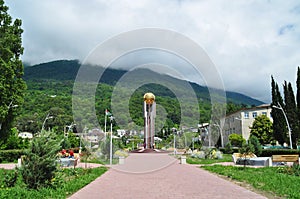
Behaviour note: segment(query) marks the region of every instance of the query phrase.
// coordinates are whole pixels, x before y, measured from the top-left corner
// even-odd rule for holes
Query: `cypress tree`
[[[299,136],[298,137],[299,131],[298,124],[297,111],[295,98],[291,83],[289,82],[288,84],[285,80],[284,87],[285,105],[285,109],[289,124],[290,124],[292,140],[293,147],[295,147],[297,143],[296,142]]]
[[[271,80],[272,96],[272,101],[271,106],[272,108],[271,115],[273,119],[273,136],[281,145],[287,140],[286,131],[287,133],[287,128],[283,113],[282,112],[282,111],[276,108],[273,108],[273,106],[277,106],[280,104],[283,108],[283,100],[281,96],[278,85],[275,81],[273,77],[274,76],[271,76]]]
[[[298,130],[297,128],[298,132],[298,140],[295,141],[298,142],[299,142],[300,134],[300,69],[298,65],[297,75],[297,79],[296,83],[297,89],[296,99],[297,105],[297,120]]]

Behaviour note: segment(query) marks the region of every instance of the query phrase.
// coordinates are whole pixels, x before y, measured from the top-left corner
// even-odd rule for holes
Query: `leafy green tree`
[[[8,137],[12,124],[12,122],[16,114],[15,113],[16,108],[13,107],[16,105],[21,105],[23,101],[24,91],[26,87],[25,83],[22,78],[23,74],[23,66],[22,61],[19,59],[23,52],[22,41],[21,35],[23,31],[21,28],[21,20],[17,19],[13,21],[11,16],[7,13],[9,8],[5,5],[3,0],[0,0],[0,94],[0,126],[1,124],[0,133],[0,139],[5,141]]]
[[[56,135],[52,132],[42,131],[39,137],[34,137],[31,144],[30,148],[25,155],[23,159],[21,168],[20,170],[22,178],[28,189],[37,189],[51,185],[51,181],[55,176],[55,172],[57,168],[56,163],[57,154],[60,149],[60,142],[52,136]]]
[[[68,138],[67,138],[70,144],[70,147],[73,148],[79,147],[80,143],[80,138],[79,140],[73,132],[69,132],[68,134]]]
[[[259,141],[262,145],[269,144],[273,139],[273,129],[271,120],[265,115],[261,115],[257,117],[256,117],[251,127],[250,126],[251,131],[250,132],[251,136],[253,136],[257,137]]]
[[[29,144],[28,139],[24,139],[24,140],[20,137],[18,135],[18,130],[16,128],[12,128],[11,133],[6,141],[5,145],[5,149],[22,149],[27,148]]]
[[[271,106],[272,108],[271,115],[273,119],[273,135],[274,139],[278,141],[281,146],[287,139],[287,129],[285,119],[283,114],[282,111],[277,108],[272,107],[280,105],[282,107],[284,107],[283,101],[278,85],[275,81],[273,77],[274,76],[271,76],[271,80],[272,96],[272,101]]]
[[[246,141],[242,136],[242,135],[234,133],[229,135],[229,140],[232,145],[233,146],[238,147],[242,147],[243,143],[246,143]]]
[[[20,132],[29,132],[33,134],[34,135],[40,131],[41,129],[41,127],[38,121],[39,121],[39,117],[38,119],[37,114],[32,114],[34,115],[22,115],[18,117],[17,122],[17,127]]]

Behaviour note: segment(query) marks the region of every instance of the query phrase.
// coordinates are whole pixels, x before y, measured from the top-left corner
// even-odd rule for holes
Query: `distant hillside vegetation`
[[[25,67],[25,72],[24,79],[28,81],[31,80],[53,80],[60,81],[69,80],[74,81],[76,77],[78,71],[80,67],[80,62],[77,60],[59,60]],[[257,100],[243,94],[235,92],[230,91],[226,91],[227,102],[231,102],[235,104],[240,104],[248,106],[259,105],[264,103],[264,102]],[[102,76],[100,81],[109,85],[113,85],[127,72],[123,70],[111,69],[110,68],[105,70],[104,74]],[[201,86],[197,84],[189,82],[199,98],[202,100],[210,100],[210,99],[207,87]],[[173,96],[173,94],[165,89],[160,88],[156,86],[155,88],[158,94],[165,96],[167,95]],[[174,83],[179,85],[185,80],[180,80],[170,76],[167,78],[171,78]],[[151,87],[150,85],[149,89],[151,90],[155,89]]]

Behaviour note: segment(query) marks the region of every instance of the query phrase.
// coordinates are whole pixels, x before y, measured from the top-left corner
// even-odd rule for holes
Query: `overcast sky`
[[[91,0],[87,1],[81,0],[5,0],[10,9],[9,12],[13,17],[22,19],[24,32],[23,37],[24,53],[22,60],[34,64],[60,59],[77,59],[82,60],[99,44],[109,38],[120,33],[140,28],[151,27],[170,29],[185,35],[199,44],[206,52],[218,70],[223,80],[226,90],[239,92],[270,103],[270,76],[273,75],[276,81],[281,85],[285,79],[295,85],[297,68],[300,64],[300,4],[298,0],[277,1],[267,0],[243,0],[239,1],[219,0],[180,1],[170,0],[141,0],[135,1],[129,0],[125,1],[113,0]]]

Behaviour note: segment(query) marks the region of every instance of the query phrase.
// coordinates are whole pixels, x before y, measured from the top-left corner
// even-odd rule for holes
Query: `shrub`
[[[296,164],[292,165],[294,166],[288,167],[279,167],[277,170],[277,172],[287,174],[289,175],[300,176],[300,165]]]
[[[229,135],[229,140],[233,146],[238,147],[242,147],[243,144],[247,142],[246,141],[242,136],[242,135],[234,133]]]
[[[4,183],[6,187],[11,187],[15,186],[16,183],[18,178],[18,170],[16,169],[11,172],[9,171],[10,172],[5,172],[4,174],[5,178],[4,179]]]
[[[119,157],[128,157],[128,153],[122,150],[118,150],[114,153],[114,157],[118,158]]]
[[[262,152],[262,148],[260,143],[257,137],[252,135],[253,136],[250,136],[249,140],[249,144],[252,144],[254,149],[254,154],[257,154],[255,155],[260,156]]]
[[[23,155],[25,154],[25,150],[17,149],[13,149],[15,150],[0,150],[0,163],[3,162],[14,162]]]
[[[231,143],[232,142],[228,142],[225,147],[225,153],[229,154],[233,153],[233,151]]]
[[[204,159],[222,159],[223,157],[223,155],[221,151],[217,151],[216,149],[211,149],[207,148],[203,151],[193,152],[191,155],[191,157],[195,158]]]
[[[244,165],[244,168],[248,163],[248,161],[246,157],[249,155],[253,154],[254,152],[254,146],[250,143],[246,144],[245,142],[241,148],[240,147],[239,153],[243,155],[242,156],[239,160],[239,163],[241,160]]]
[[[35,137],[32,141],[29,151],[25,155],[23,159],[22,164],[20,171],[22,178],[27,187],[31,189],[37,189],[51,185],[51,180],[54,178],[56,169],[57,169],[56,163],[56,156],[59,151],[60,147],[60,143],[53,137],[53,133],[44,131],[40,135],[39,137]]]
[[[216,158],[219,159],[223,159],[223,153],[221,151],[217,151],[216,154]]]
[[[200,151],[196,152],[193,152],[191,155],[191,157],[195,158],[204,159],[205,159],[205,155],[206,156],[204,151]]]

